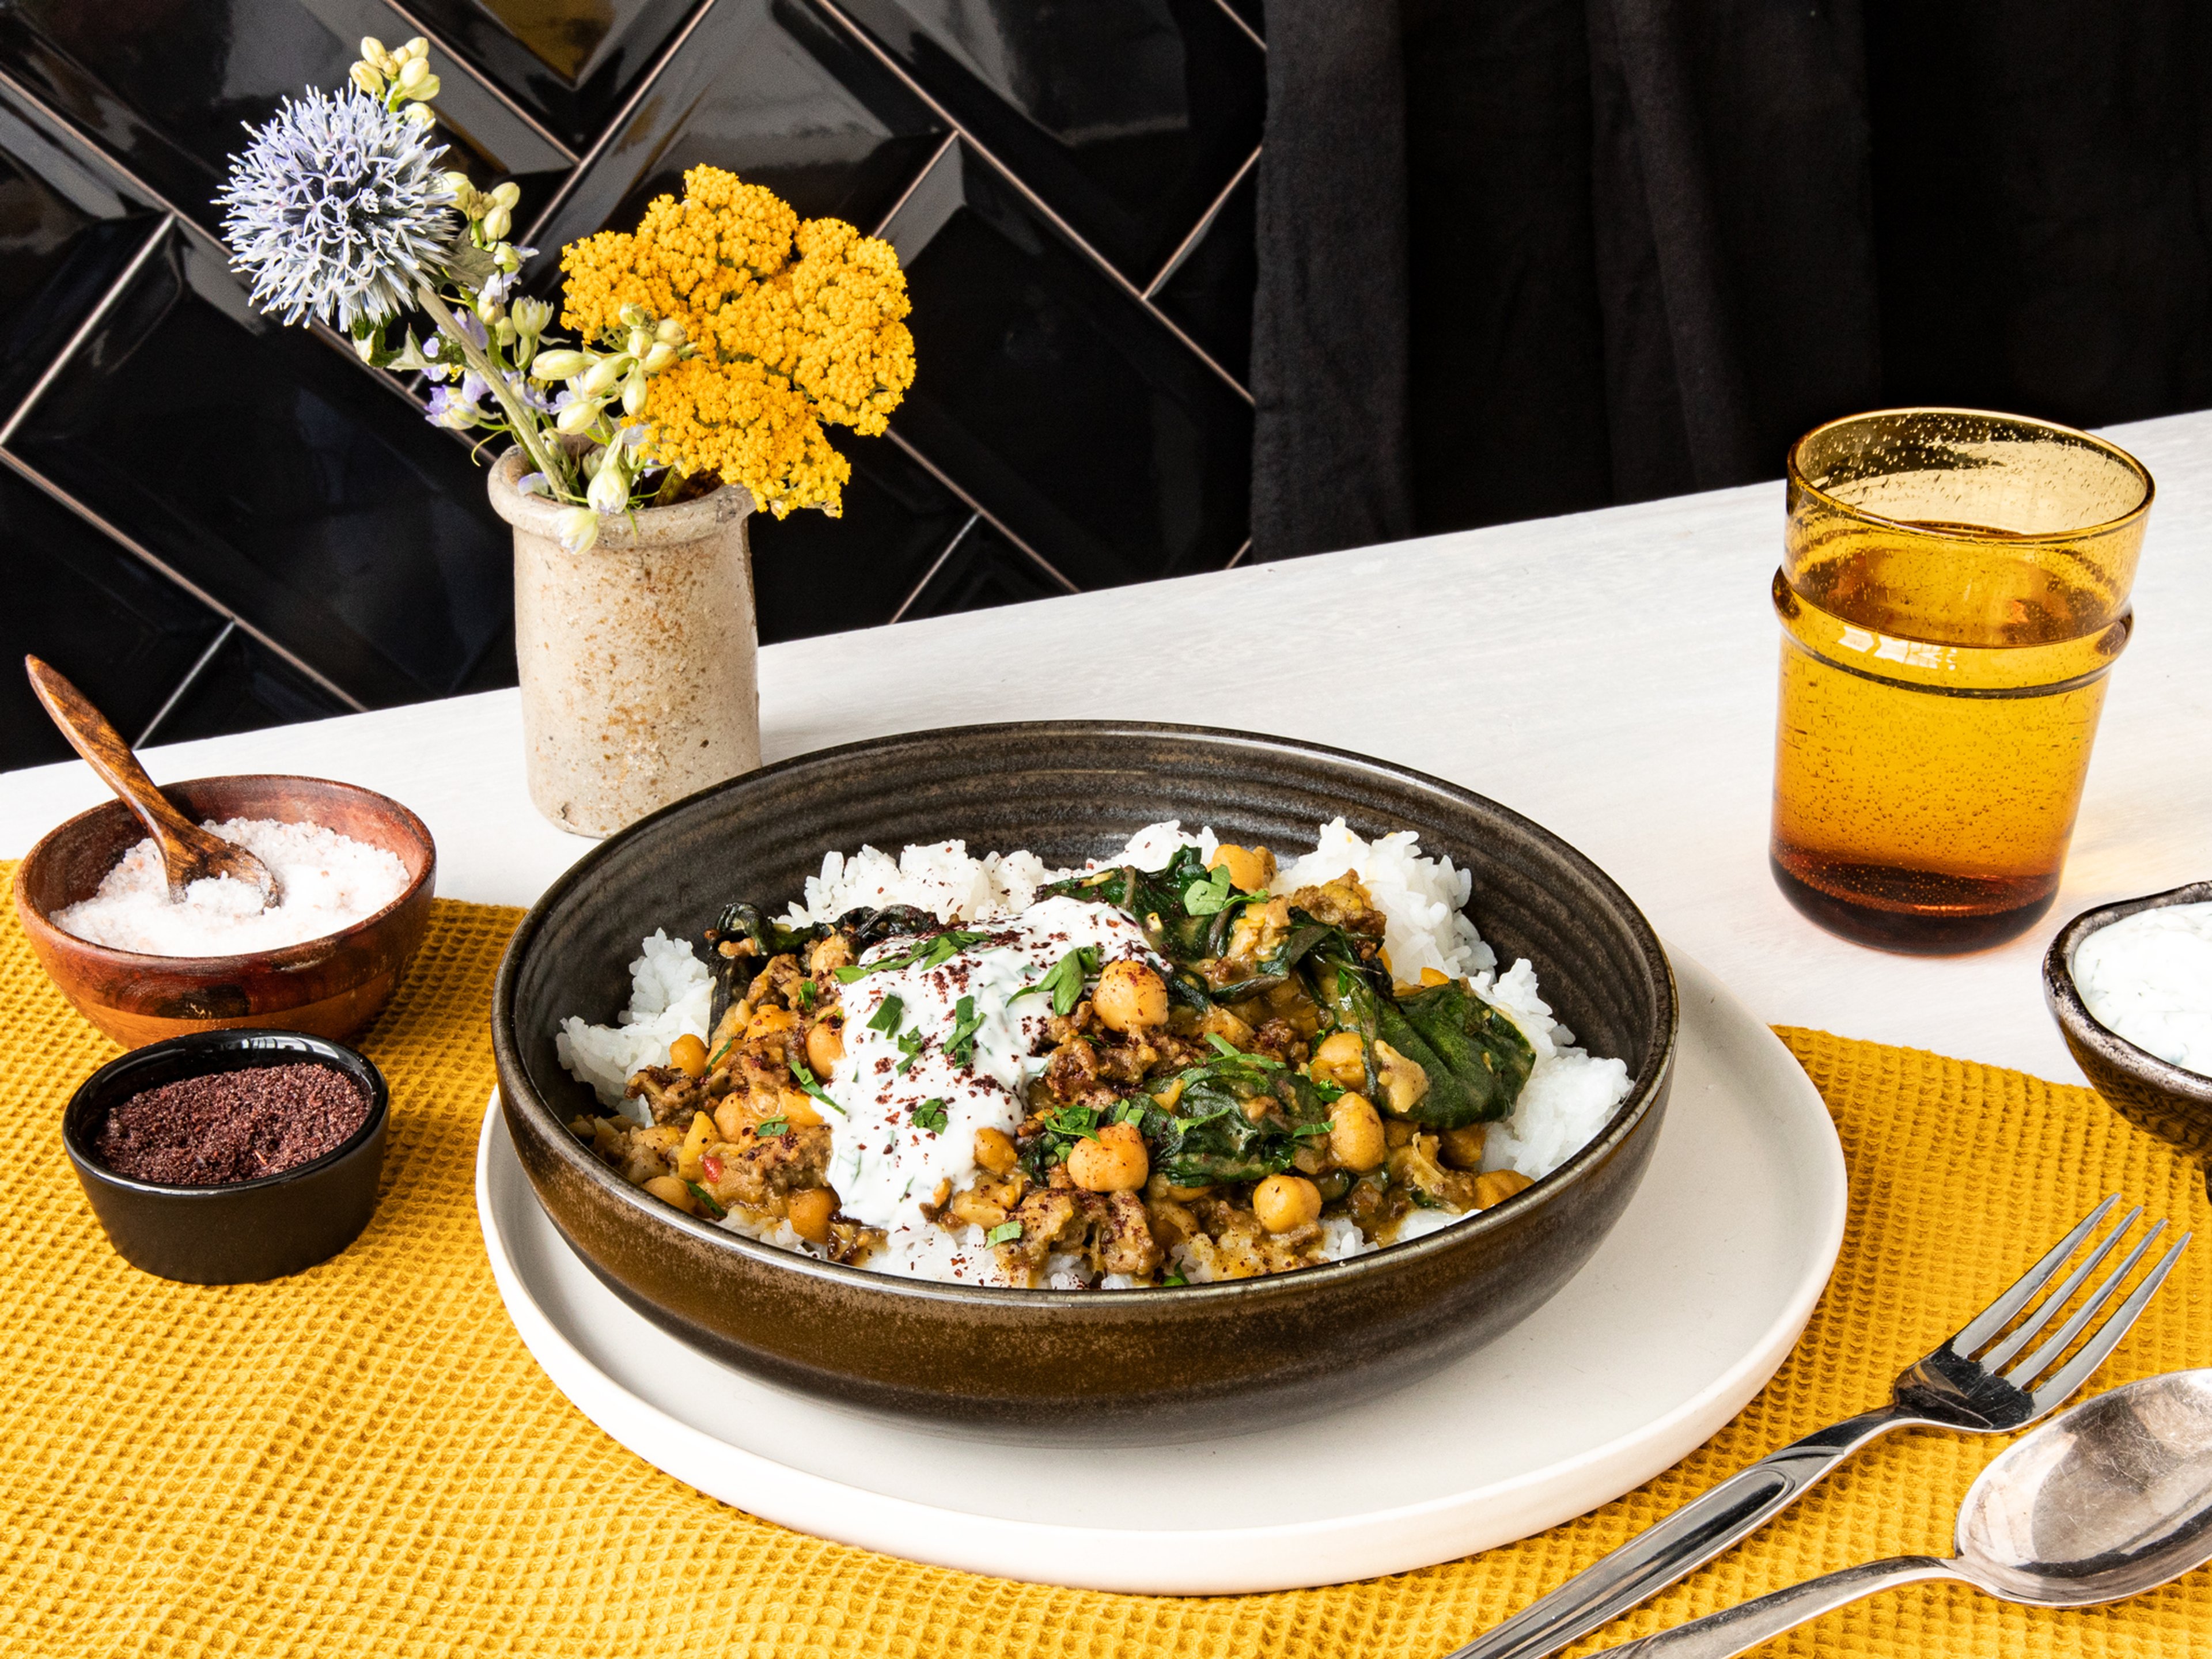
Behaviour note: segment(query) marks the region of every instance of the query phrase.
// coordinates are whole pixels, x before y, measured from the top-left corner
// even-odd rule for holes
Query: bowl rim
[[[2102,1023],[2089,1011],[2073,975],[2073,957],[2089,936],[2127,918],[2151,909],[2212,902],[2212,879],[2185,884],[2160,892],[2112,902],[2079,913],[2058,930],[2045,954],[2042,966],[2045,1001],[2063,1035],[2092,1045],[2101,1058],[2160,1091],[2212,1105],[2212,1075],[2194,1072],[2162,1059]]]
[[[1121,1305],[1158,1305],[1158,1298],[1173,1294],[1187,1304],[1275,1299],[1348,1283],[1443,1254],[1481,1232],[1498,1231],[1581,1182],[1633,1135],[1666,1092],[1680,1052],[1680,989],[1662,943],[1643,911],[1611,876],[1565,840],[1507,806],[1430,774],[1355,752],[1293,738],[1188,724],[1101,719],[980,723],[893,732],[802,753],[696,792],[603,840],[555,880],[523,917],[502,952],[493,989],[492,1042],[504,1106],[543,1116],[562,1161],[647,1224],[670,1225],[714,1248],[776,1270],[799,1273],[832,1285],[909,1302],[1039,1310],[1040,1314]],[[635,1188],[585,1151],[532,1085],[515,1036],[513,1007],[521,957],[554,907],[593,879],[598,866],[633,836],[708,797],[796,769],[870,753],[888,744],[934,743],[981,734],[1042,738],[1076,732],[1085,735],[1224,742],[1322,759],[1457,799],[1519,825],[1613,896],[1655,964],[1664,1020],[1651,1055],[1626,1097],[1597,1133],[1555,1170],[1504,1201],[1413,1239],[1337,1261],[1242,1279],[1116,1291],[1105,1301],[1095,1289],[1072,1291],[960,1284],[886,1273],[782,1249],[684,1213]],[[510,1073],[525,1085],[513,1099],[504,1082]]]
[[[132,1049],[105,1064],[81,1083],[63,1108],[62,1133],[65,1150],[81,1174],[89,1174],[108,1187],[164,1200],[214,1200],[252,1193],[306,1179],[356,1154],[382,1130],[390,1117],[390,1089],[379,1067],[365,1054],[343,1043],[282,1028],[228,1027],[181,1034]],[[94,1113],[85,1098],[116,1077],[185,1048],[218,1051],[250,1047],[258,1039],[269,1060],[185,1074],[193,1076],[295,1063],[322,1063],[363,1087],[368,1097],[368,1110],[362,1124],[337,1146],[310,1161],[246,1182],[191,1185],[157,1182],[125,1175],[98,1160],[82,1133]]]
[[[124,951],[83,939],[60,927],[31,897],[24,874],[53,852],[65,835],[98,815],[118,810],[136,822],[136,814],[120,799],[112,799],[72,816],[42,836],[21,860],[13,883],[17,909],[73,954],[119,971],[149,971],[148,964],[172,964],[166,971],[220,974],[253,969],[261,972],[307,965],[325,957],[332,943],[362,934],[408,906],[435,877],[437,860],[434,839],[421,817],[402,802],[365,786],[307,775],[240,774],[181,780],[159,786],[164,792],[207,784],[243,782],[314,783],[380,802],[394,811],[409,833],[417,838],[425,855],[424,866],[394,899],[377,911],[331,932],[283,946],[227,955],[172,956]]]

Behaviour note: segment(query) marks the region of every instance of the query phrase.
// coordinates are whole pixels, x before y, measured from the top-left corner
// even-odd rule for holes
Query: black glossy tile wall
[[[151,0],[116,13],[78,0],[3,0],[0,36],[0,580],[43,596],[11,611],[0,638],[76,673],[133,736],[158,714],[160,738],[184,738],[513,683],[507,543],[462,442],[426,423],[401,385],[366,370],[333,338],[254,316],[210,234],[226,155],[303,83],[337,86],[362,36],[430,36],[450,158],[482,183],[515,177],[542,255],[532,285],[551,292],[561,245],[635,214],[707,161],[773,187],[803,212],[887,229],[908,262],[921,379],[886,439],[840,438],[855,468],[842,519],[760,520],[753,534],[762,634],[766,641],[995,605],[1224,565],[1245,543],[1254,172],[1265,82],[1260,0]],[[58,753],[26,697],[0,694],[0,768]]]

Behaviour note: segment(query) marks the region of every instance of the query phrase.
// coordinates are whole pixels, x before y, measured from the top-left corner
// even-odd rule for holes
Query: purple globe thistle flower
[[[236,157],[218,203],[230,210],[222,228],[236,268],[252,276],[252,301],[289,325],[312,314],[349,333],[356,323],[386,322],[410,304],[416,284],[437,281],[459,222],[436,161],[445,149],[425,143],[425,130],[389,111],[381,101],[349,88],[333,96],[311,88],[302,99],[287,101]]]

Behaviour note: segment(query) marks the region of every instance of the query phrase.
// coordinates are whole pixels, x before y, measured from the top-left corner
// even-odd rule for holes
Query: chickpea
[[[808,1065],[818,1078],[829,1079],[844,1054],[841,1025],[826,1020],[816,1024],[808,1032],[805,1044]]]
[[[1210,867],[1224,869],[1234,886],[1241,891],[1255,892],[1264,889],[1276,874],[1274,856],[1266,848],[1248,849],[1240,846],[1224,844],[1218,847]]]
[[[708,1054],[704,1042],[698,1037],[687,1033],[678,1036],[671,1045],[670,1064],[695,1079],[702,1077],[707,1071]]]
[[[1366,1082],[1364,1045],[1357,1032],[1339,1030],[1323,1039],[1314,1051],[1308,1070],[1316,1079],[1353,1089],[1363,1087]]]
[[[1169,1012],[1166,988],[1158,974],[1142,962],[1124,959],[1106,964],[1093,997],[1094,1010],[1103,1023],[1115,1031],[1128,1033],[1165,1024]]]
[[[1480,1176],[1475,1182],[1474,1206],[1479,1209],[1486,1209],[1501,1202],[1534,1184],[1530,1178],[1516,1170],[1502,1170]]]
[[[1319,1190],[1312,1182],[1297,1175],[1273,1175],[1261,1182],[1253,1192],[1252,1201],[1255,1215],[1269,1232],[1279,1235],[1294,1231],[1317,1220],[1322,1206]]]
[[[665,1175],[653,1177],[643,1183],[643,1190],[689,1214],[697,1214],[700,1207],[696,1198],[686,1183],[675,1176]]]
[[[1120,1122],[1102,1127],[1096,1138],[1079,1140],[1067,1156],[1068,1176],[1079,1188],[1097,1193],[1133,1192],[1144,1187],[1149,1174],[1149,1153],[1135,1125]]]
[[[840,1202],[833,1188],[814,1188],[795,1192],[788,1199],[787,1218],[794,1232],[810,1243],[823,1244],[830,1240],[831,1219]]]
[[[974,1138],[973,1157],[977,1165],[995,1175],[1005,1176],[1014,1168],[1018,1160],[1018,1151],[1012,1139],[1002,1131],[995,1127],[985,1127],[976,1130]]]
[[[794,1089],[783,1091],[778,1098],[778,1113],[793,1127],[820,1127],[824,1121],[809,1096]]]
[[[1379,1114],[1365,1097],[1354,1091],[1340,1097],[1332,1109],[1329,1146],[1338,1163],[1352,1170],[1364,1172],[1379,1166],[1384,1159],[1386,1150],[1383,1128]]]
[[[1405,1115],[1427,1094],[1431,1083],[1425,1068],[1378,1038],[1373,1047],[1388,1108],[1394,1115]]]
[[[1479,1173],[1481,1170],[1486,1139],[1486,1125],[1475,1124],[1442,1131],[1439,1135],[1441,1161],[1451,1168]]]
[[[778,1007],[763,1007],[756,1011],[748,1020],[744,1035],[748,1041],[794,1029],[798,1022],[798,1016],[789,1009]]]

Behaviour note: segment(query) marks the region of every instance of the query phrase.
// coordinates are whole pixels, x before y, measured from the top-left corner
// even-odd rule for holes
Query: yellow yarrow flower
[[[697,352],[650,380],[641,420],[652,428],[644,453],[683,472],[714,472],[750,490],[758,507],[782,517],[795,507],[817,507],[836,516],[851,465],[828,441],[825,422],[879,436],[915,379],[914,340],[903,320],[911,309],[895,249],[837,219],[802,220],[773,192],[712,167],[688,170],[684,199],[664,196],[650,203],[635,233],[602,232],[564,249],[565,324],[591,339],[627,334],[619,313],[628,305],[681,322]]]

